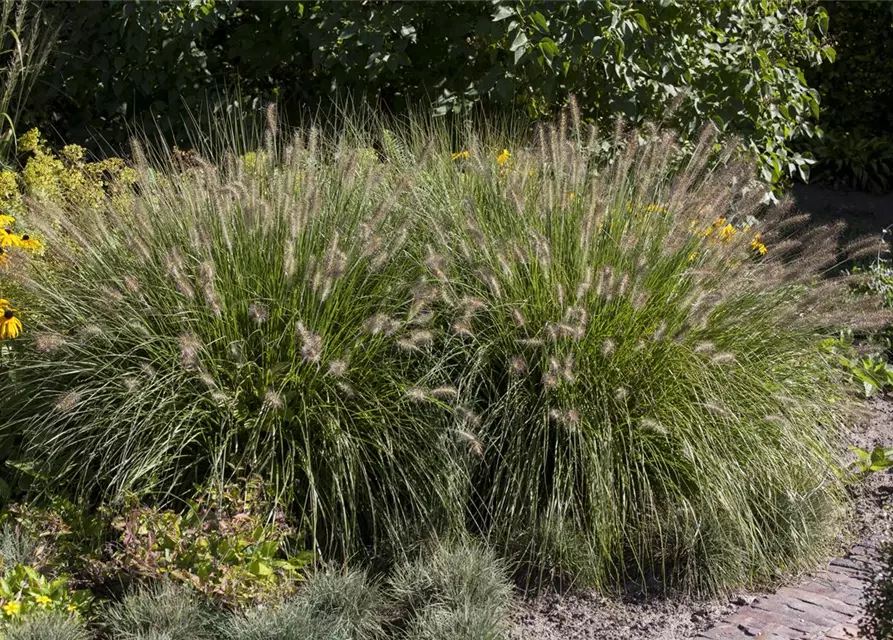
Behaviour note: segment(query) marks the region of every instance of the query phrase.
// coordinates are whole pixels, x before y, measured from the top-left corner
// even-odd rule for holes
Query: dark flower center
[[[11,309],[6,309],[4,312],[4,319],[10,319],[14,317],[14,313]]]
[[[22,240],[26,241],[30,239],[30,236],[26,234],[22,236]]]

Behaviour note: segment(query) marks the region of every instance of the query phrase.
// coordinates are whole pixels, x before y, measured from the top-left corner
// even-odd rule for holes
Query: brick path
[[[760,598],[696,637],[701,640],[740,640],[744,638],[759,638],[765,640],[852,640],[859,637],[858,624],[861,613],[862,590],[877,569],[876,550],[881,538],[875,537],[854,547],[846,557],[833,560],[826,569],[811,575],[795,586],[782,588],[772,595]]]

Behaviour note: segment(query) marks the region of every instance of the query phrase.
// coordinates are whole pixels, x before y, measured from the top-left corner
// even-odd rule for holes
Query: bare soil
[[[516,638],[526,640],[679,640],[691,638],[766,593],[742,591],[725,598],[708,599],[640,597],[610,598],[590,590],[572,590],[561,595],[553,589],[546,590],[523,601],[515,616],[517,627]],[[893,532],[893,472],[884,472],[872,475],[851,488],[853,500],[848,520],[852,527],[841,533],[839,542],[841,553],[855,541]],[[893,445],[893,398],[876,398],[868,402],[864,417],[858,419],[845,439],[847,443],[869,450],[878,445]],[[790,577],[786,583],[795,584],[800,577]]]

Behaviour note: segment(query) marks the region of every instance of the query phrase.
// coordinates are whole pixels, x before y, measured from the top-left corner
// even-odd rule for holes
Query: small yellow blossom
[[[723,242],[728,242],[732,240],[736,232],[735,228],[730,224],[728,224],[721,228],[720,235],[720,240]]]
[[[568,198],[570,201],[574,201],[576,197],[576,195],[574,192],[570,192],[568,196]]]
[[[453,152],[451,156],[452,160],[468,160],[470,156],[469,150],[462,150],[462,151],[454,153]]]
[[[693,251],[688,255],[688,261],[690,262],[694,262],[697,257],[697,252]]]
[[[35,596],[34,601],[39,605],[44,606],[52,604],[53,600],[49,597],[43,594]]]
[[[21,609],[21,603],[17,601],[10,601],[3,605],[2,608],[3,612],[8,616],[12,617],[20,613]]]
[[[66,607],[66,611],[70,613],[74,612],[77,610],[77,606],[73,604],[68,604]]]
[[[16,221],[15,217],[8,215],[4,214],[0,214],[0,227],[6,228],[12,225]]]
[[[761,233],[757,232],[751,242],[751,248],[760,255],[765,255],[769,252],[766,246],[761,240]]]
[[[704,231],[703,236],[708,237],[712,235],[714,231],[723,227],[726,223],[726,217],[718,217],[708,229]]]
[[[501,167],[505,166],[510,162],[511,155],[508,149],[503,149],[501,153],[496,157],[497,164]]]

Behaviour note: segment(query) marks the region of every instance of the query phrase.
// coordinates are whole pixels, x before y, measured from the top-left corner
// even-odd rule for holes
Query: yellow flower
[[[4,229],[0,229],[0,248],[7,247],[16,247],[20,246],[20,237],[13,233],[8,227]]]
[[[66,607],[66,611],[70,613],[75,611],[77,610],[77,606],[73,604],[68,604]]]
[[[15,311],[7,306],[4,306],[2,316],[0,316],[0,341],[11,339],[15,339],[21,332],[22,328],[22,324],[18,317],[15,316]]]
[[[698,253],[693,251],[688,256],[688,261],[691,262],[695,261],[695,258],[696,260]]]
[[[506,165],[509,163],[511,156],[510,152],[506,149],[503,149],[501,153],[496,157],[496,163],[501,167]]]
[[[719,217],[713,222],[712,226],[707,229],[703,234],[705,237],[709,237],[715,231],[725,225],[726,221],[726,217]]]
[[[760,255],[767,255],[768,251],[767,247],[761,241],[761,233],[757,232],[751,242],[751,248]]]
[[[6,250],[1,247],[0,248],[0,266],[4,265],[7,261]]]
[[[42,243],[38,240],[26,234],[21,236],[19,243],[19,247],[32,251],[36,251],[42,249]]]
[[[468,160],[470,156],[469,150],[463,150],[456,153],[451,153],[451,158],[454,160]]]
[[[570,192],[568,196],[568,199],[571,201],[575,200],[576,196],[577,195],[573,192]]]
[[[0,227],[6,228],[12,225],[16,221],[15,217],[8,215],[4,214],[0,214]]]
[[[723,227],[720,232],[720,241],[726,242],[730,241],[735,236],[736,231],[732,225],[728,224]]]
[[[52,604],[53,600],[49,597],[43,594],[39,594],[34,599],[37,604],[43,606]]]
[[[18,614],[21,610],[21,603],[17,601],[10,601],[2,606],[2,609],[5,614],[12,617]]]

